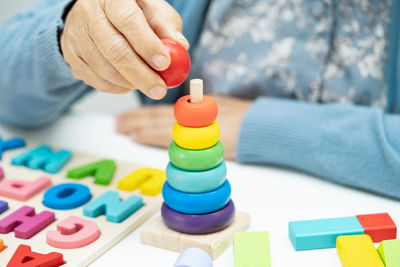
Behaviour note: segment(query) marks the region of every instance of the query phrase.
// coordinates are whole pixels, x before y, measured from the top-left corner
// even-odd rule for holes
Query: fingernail
[[[149,90],[149,95],[154,99],[160,99],[165,95],[166,91],[166,89],[160,86],[156,86]]]
[[[180,43],[181,44],[187,49],[191,46],[190,45],[186,38],[182,33],[183,32],[177,31],[176,33],[176,37],[177,39]]]
[[[151,59],[154,65],[158,68],[163,69],[168,67],[168,58],[160,54],[156,54],[158,55],[154,55]]]

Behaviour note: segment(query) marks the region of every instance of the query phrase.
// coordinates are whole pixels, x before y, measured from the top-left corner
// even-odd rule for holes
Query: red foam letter
[[[55,267],[60,266],[64,264],[63,255],[59,253],[54,252],[47,254],[43,254],[32,252],[30,246],[24,245],[19,245],[19,246],[13,255],[11,259],[7,265],[7,267]]]

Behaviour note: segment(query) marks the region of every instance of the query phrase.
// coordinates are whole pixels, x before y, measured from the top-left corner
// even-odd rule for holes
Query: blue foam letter
[[[0,160],[2,156],[2,152],[8,150],[24,147],[26,146],[26,143],[24,139],[20,138],[13,138],[3,141],[0,136]]]
[[[125,200],[126,201],[121,201],[120,197],[118,192],[112,191],[108,191],[90,203],[86,205],[83,209],[83,215],[89,217],[97,217],[104,214],[106,215],[107,221],[118,223],[123,221],[143,206],[142,197],[136,196],[132,196]]]
[[[12,159],[12,164],[20,166],[21,165],[25,165],[29,168],[34,169],[41,169],[41,168],[45,171],[49,173],[56,173],[71,159],[72,155],[71,151],[65,150],[61,150],[56,152],[52,152],[50,147],[46,145],[43,145],[17,156]]]
[[[56,185],[50,188],[45,192],[43,201],[43,205],[49,208],[60,210],[66,210],[78,208],[86,203],[91,199],[91,195],[90,191],[88,187],[84,185],[73,183],[65,183],[63,184]]]
[[[1,214],[7,210],[8,210],[9,206],[8,208],[8,203],[4,201],[0,200],[0,214]]]

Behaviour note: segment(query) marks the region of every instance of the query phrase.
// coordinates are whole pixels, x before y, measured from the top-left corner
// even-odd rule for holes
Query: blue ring
[[[221,209],[226,206],[230,199],[231,191],[231,187],[227,179],[219,188],[216,189],[216,190],[204,193],[185,193],[174,189],[165,181],[162,191],[164,201],[168,207],[174,210],[182,213],[191,214],[201,214],[210,213]]]
[[[176,190],[188,193],[202,193],[212,191],[216,189],[222,185],[226,178],[227,171],[226,166],[224,161],[216,167],[212,169],[201,171],[188,171],[180,169],[174,166],[171,162],[167,164],[166,172],[167,180],[169,185]]]

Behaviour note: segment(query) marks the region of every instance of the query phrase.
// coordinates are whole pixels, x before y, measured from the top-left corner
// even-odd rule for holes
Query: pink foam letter
[[[4,176],[4,172],[2,168],[0,166],[0,182]]]
[[[6,234],[12,231],[16,232],[15,233],[15,237],[23,239],[29,239],[38,233],[50,224],[55,221],[55,214],[52,212],[44,211],[39,214],[35,215],[35,209],[31,207],[27,206],[23,206],[0,221],[0,234]]]
[[[90,244],[99,238],[100,234],[99,228],[95,222],[75,216],[70,216],[57,224],[57,231],[48,231],[46,235],[47,243],[55,248],[68,249],[78,248],[86,246]]]
[[[26,201],[28,200],[37,194],[51,185],[51,181],[50,178],[44,177],[40,177],[34,181],[18,180],[15,179],[11,180],[3,180],[0,184],[0,195],[4,197],[13,199],[21,201]]]

